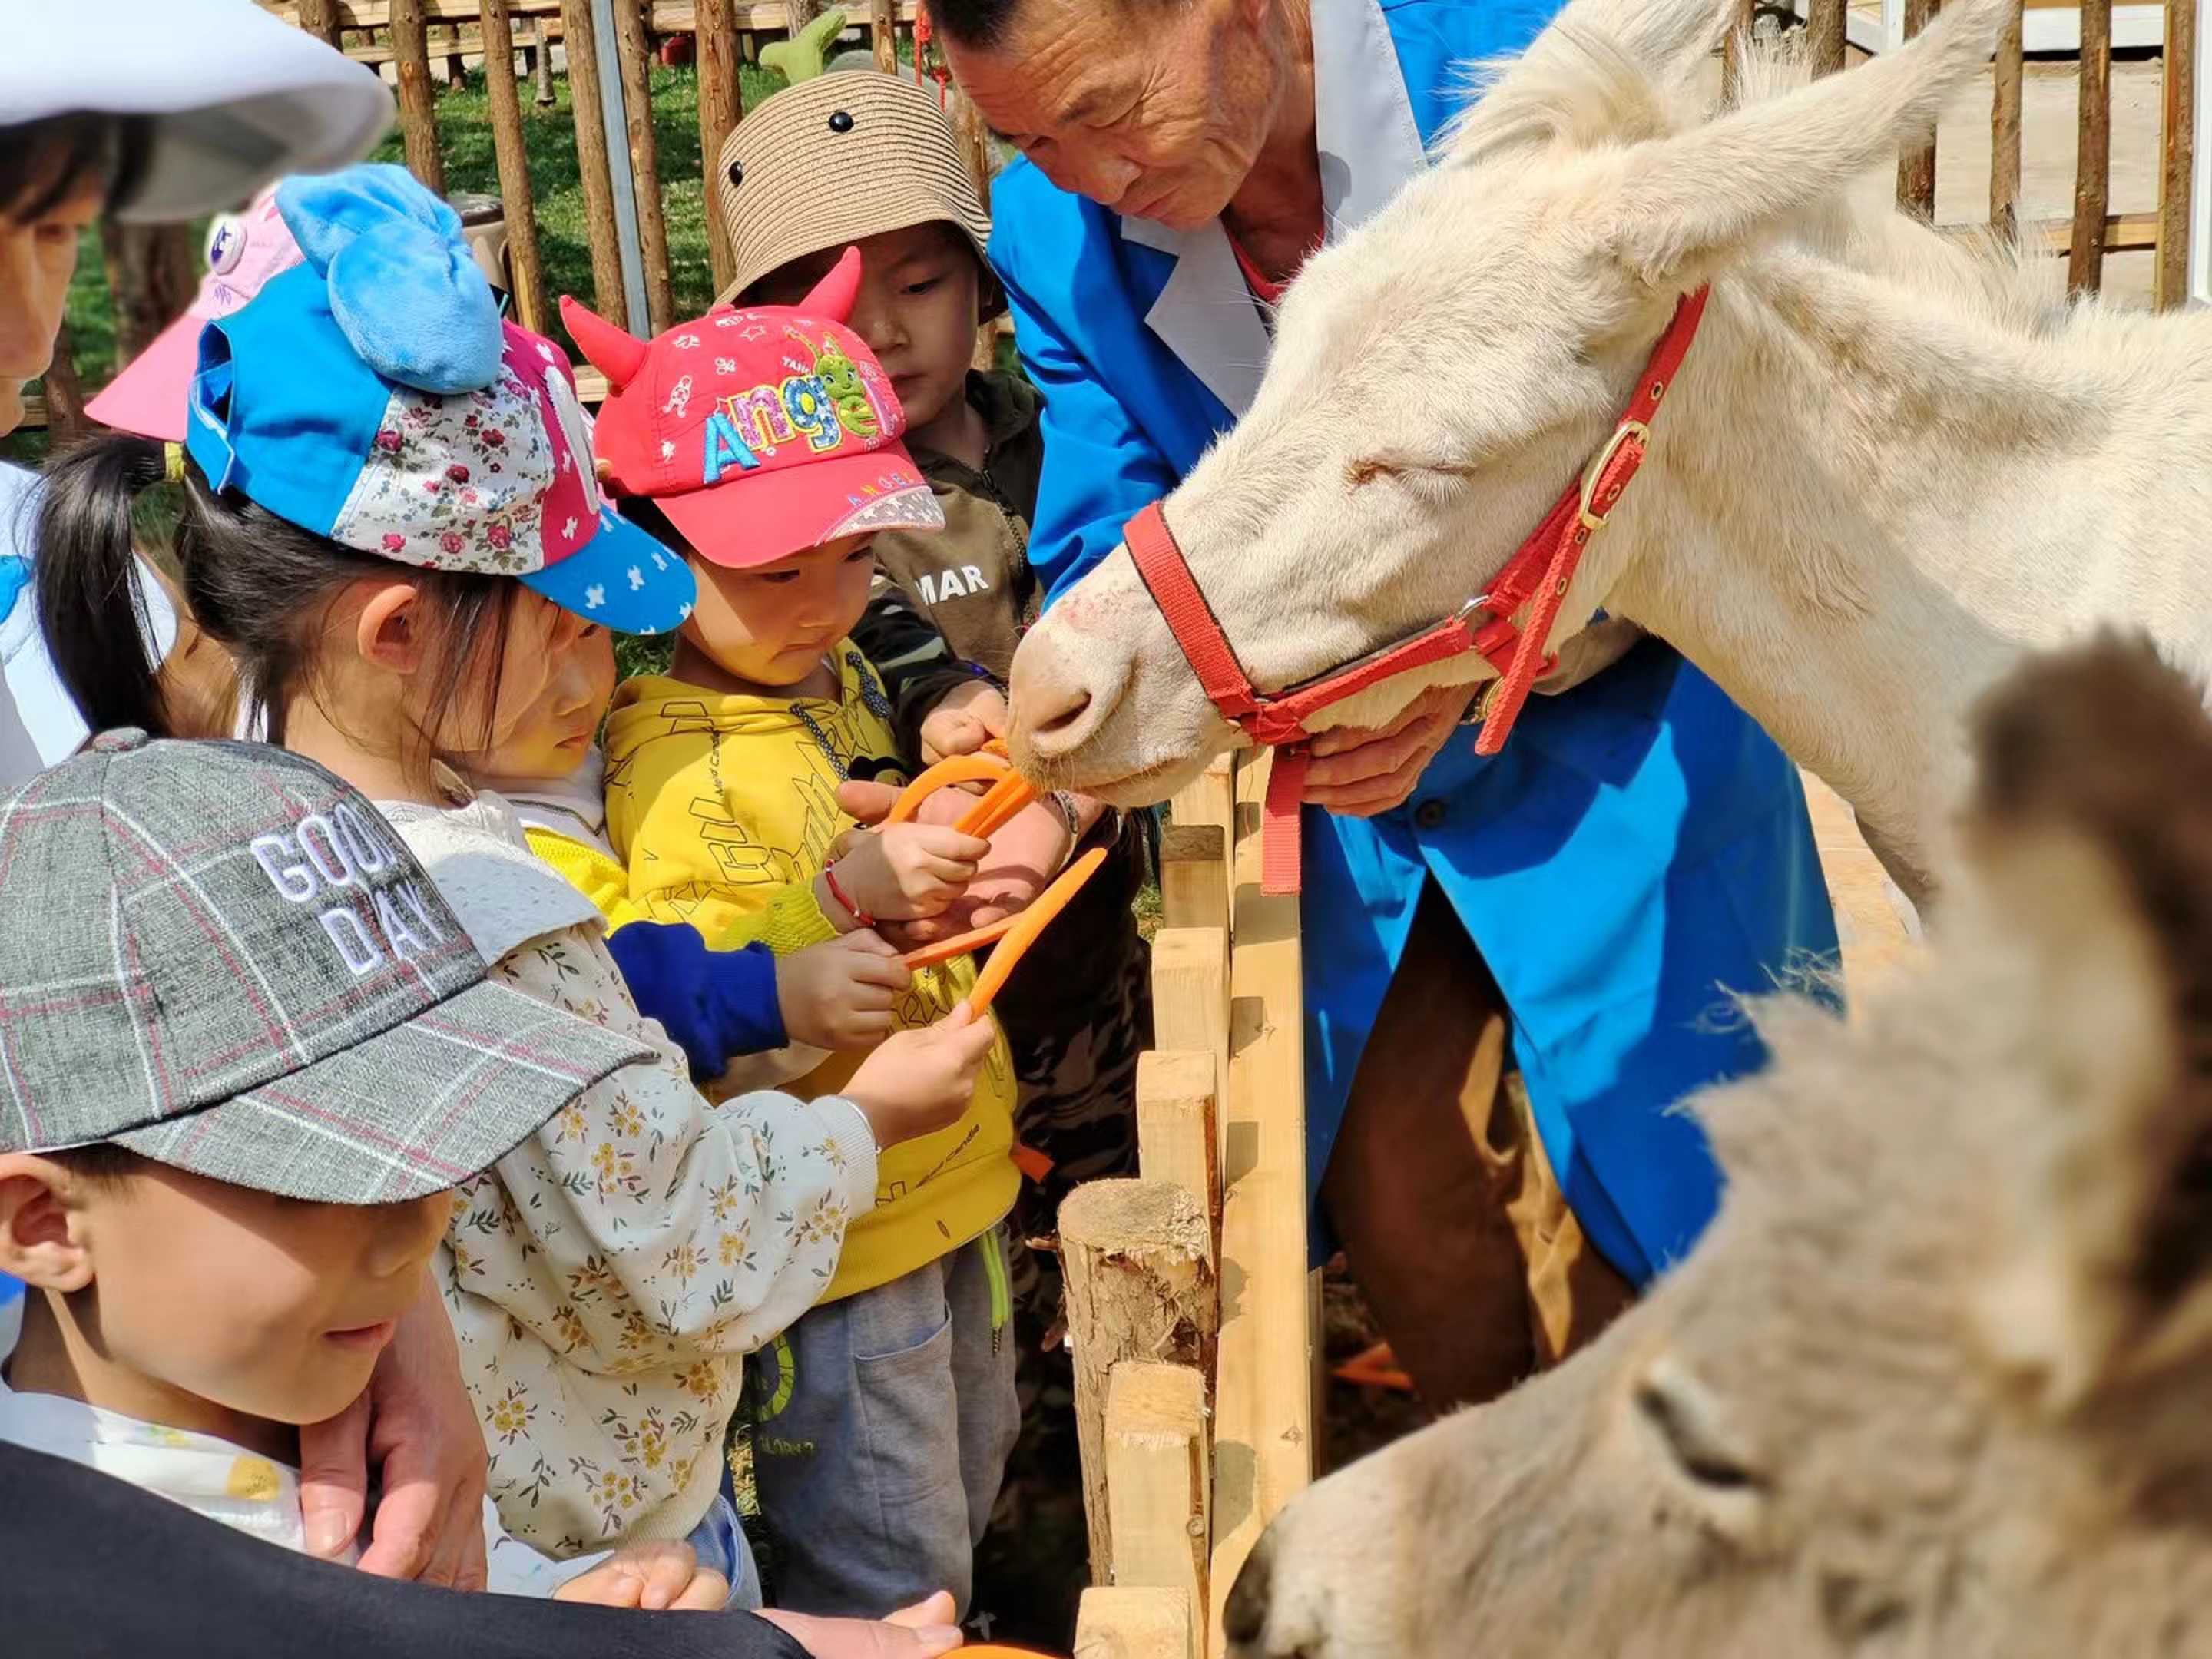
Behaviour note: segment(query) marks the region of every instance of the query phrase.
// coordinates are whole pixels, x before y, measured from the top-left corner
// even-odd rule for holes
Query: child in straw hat
[[[1036,620],[1043,592],[1025,556],[1043,457],[1037,392],[1018,375],[971,368],[977,326],[1005,308],[985,254],[991,225],[964,157],[931,91],[867,69],[826,75],[775,95],[730,136],[714,174],[736,263],[726,302],[787,304],[810,290],[853,245],[861,251],[864,274],[851,325],[880,359],[908,417],[907,447],[931,484],[946,520],[941,533],[883,532],[874,538],[878,594],[855,635],[927,757],[975,748],[1005,725],[1002,685],[1021,635]],[[1012,1051],[1019,1092],[1018,1138],[1054,1161],[1050,1178],[1025,1188],[1013,1219],[1018,1238],[1051,1233],[1059,1199],[1078,1181],[1133,1171],[1135,1056],[1152,1042],[1148,950],[1137,931],[1131,904],[1144,878],[1148,816],[1125,818],[1093,801],[1061,794],[1031,814],[1036,840],[1027,890],[995,894],[986,879],[970,887],[971,902],[1020,904],[1082,847],[1111,843],[1115,854],[996,1004]],[[1058,1310],[1057,1262],[1018,1251],[1016,1287],[1025,1411],[1009,1490],[1019,1492],[1024,1471],[1052,1460],[1051,1431],[1073,1419],[1034,1409],[1038,1394],[1068,1389],[1064,1355],[1041,1352]]]

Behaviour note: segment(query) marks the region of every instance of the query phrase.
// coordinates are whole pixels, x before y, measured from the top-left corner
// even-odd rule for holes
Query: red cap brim
[[[888,446],[881,449],[753,475],[732,475],[716,487],[653,499],[695,552],[714,564],[728,568],[755,568],[847,536],[896,530],[942,530],[945,520],[929,485],[902,447]]]

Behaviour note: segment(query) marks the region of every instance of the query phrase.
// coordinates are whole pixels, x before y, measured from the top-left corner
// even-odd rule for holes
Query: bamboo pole
[[[710,266],[718,295],[735,274],[730,229],[723,218],[720,158],[722,148],[742,118],[742,92],[738,51],[732,0],[698,0],[696,43],[698,107]]]
[[[539,107],[550,109],[556,106],[556,100],[552,69],[550,32],[544,15],[534,15],[530,18],[535,46],[532,68],[536,84],[535,102]]]
[[[1848,0],[1810,0],[1807,25],[1811,71],[1817,76],[1841,71],[1846,64]]]
[[[1936,176],[1936,139],[1932,131],[1925,141],[1901,149],[1898,170],[1898,197],[1900,207],[1933,222]],[[1939,0],[1904,0],[1904,37],[1908,40],[1920,33],[1939,9]]]
[[[1105,1450],[1105,1419],[1109,1376],[1116,1364],[1133,1359],[1192,1365],[1203,1373],[1210,1367],[1219,1310],[1210,1220],[1182,1188],[1139,1180],[1114,1179],[1079,1185],[1060,1205],[1059,1224],[1093,1583],[1109,1583],[1112,1559]]]
[[[580,176],[585,200],[586,229],[593,276],[594,308],[600,316],[621,327],[629,328],[617,227],[591,0],[562,0],[562,13]]]
[[[1114,1366],[1109,1380],[1106,1413],[1107,1497],[1112,1551],[1110,1582],[1119,1587],[1164,1589],[1179,1592],[1186,1602],[1188,1646],[1197,1649],[1206,1604],[1211,1476],[1204,1374],[1192,1366],[1126,1360]]]
[[[447,189],[442,156],[440,151],[428,54],[428,41],[422,0],[392,0],[390,27],[398,89],[399,119],[407,167],[428,190],[442,198]]]
[[[549,332],[550,321],[538,236],[534,192],[530,173],[519,84],[514,66],[510,0],[481,0],[485,71],[495,150],[503,206],[507,257],[519,319],[524,327],[538,333]]]
[[[2081,38],[2079,67],[2078,139],[2073,225],[2069,262],[2069,291],[2094,293],[2101,288],[2109,179],[2112,26],[2112,0],[2082,0],[2079,7]]]
[[[652,51],[647,35],[641,0],[616,0],[617,46],[623,76],[623,108],[636,201],[641,254],[643,264],[650,332],[658,335],[674,322],[669,254],[662,194],[660,189],[651,88]]]
[[[878,70],[889,73],[896,73],[898,68],[897,52],[897,21],[896,0],[871,0],[871,41]]]
[[[2018,238],[2022,170],[2023,55],[2024,8],[2021,0],[2013,0],[1998,40],[1993,64],[1992,157],[1989,219],[1994,230],[2008,241]]]
[[[2179,307],[2188,301],[2194,168],[2195,72],[2197,43],[2197,0],[2166,0],[2163,70],[2162,155],[2155,302],[2160,310]]]
[[[1735,106],[1740,95],[1743,55],[1749,50],[1755,15],[1755,0],[1729,0],[1729,18],[1723,45],[1722,95],[1723,106]]]

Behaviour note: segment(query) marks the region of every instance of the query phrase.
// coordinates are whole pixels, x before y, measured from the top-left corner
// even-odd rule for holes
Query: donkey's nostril
[[[1049,617],[1026,637],[1016,654],[1010,679],[1017,742],[1033,759],[1050,761],[1067,757],[1081,749],[1113,711],[1114,696],[1110,693],[1101,702],[1090,676],[1068,659],[1050,631],[1053,619]]]
[[[1262,1536],[1241,1570],[1223,1611],[1223,1632],[1231,1642],[1249,1647],[1258,1644],[1265,1633],[1271,1598],[1271,1534]]]
[[[1091,708],[1092,699],[1087,689],[1073,687],[1053,706],[1034,713],[1025,707],[1024,713],[1031,715],[1030,724],[1036,733],[1045,736],[1063,735],[1078,725]]]

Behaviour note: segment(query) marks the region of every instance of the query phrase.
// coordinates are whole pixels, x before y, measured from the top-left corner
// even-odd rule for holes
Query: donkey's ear
[[[1899,144],[1924,137],[1964,82],[1988,59],[2008,0],[1955,0],[1923,33],[1900,51],[1723,117],[1695,130],[1628,149],[1606,231],[1620,258],[1637,276],[1657,287],[1693,287],[1791,216],[1839,194],[1870,168],[1892,161]]]
[[[1990,697],[1979,716],[1979,787],[1965,834],[1992,925],[2026,942],[2029,964],[2018,1026],[2037,1103],[2021,1124],[2015,1184],[1981,1324],[1993,1348],[2054,1409],[2212,1352],[2212,729],[2199,688],[2161,665],[2149,647],[2112,639],[2033,664]]]

